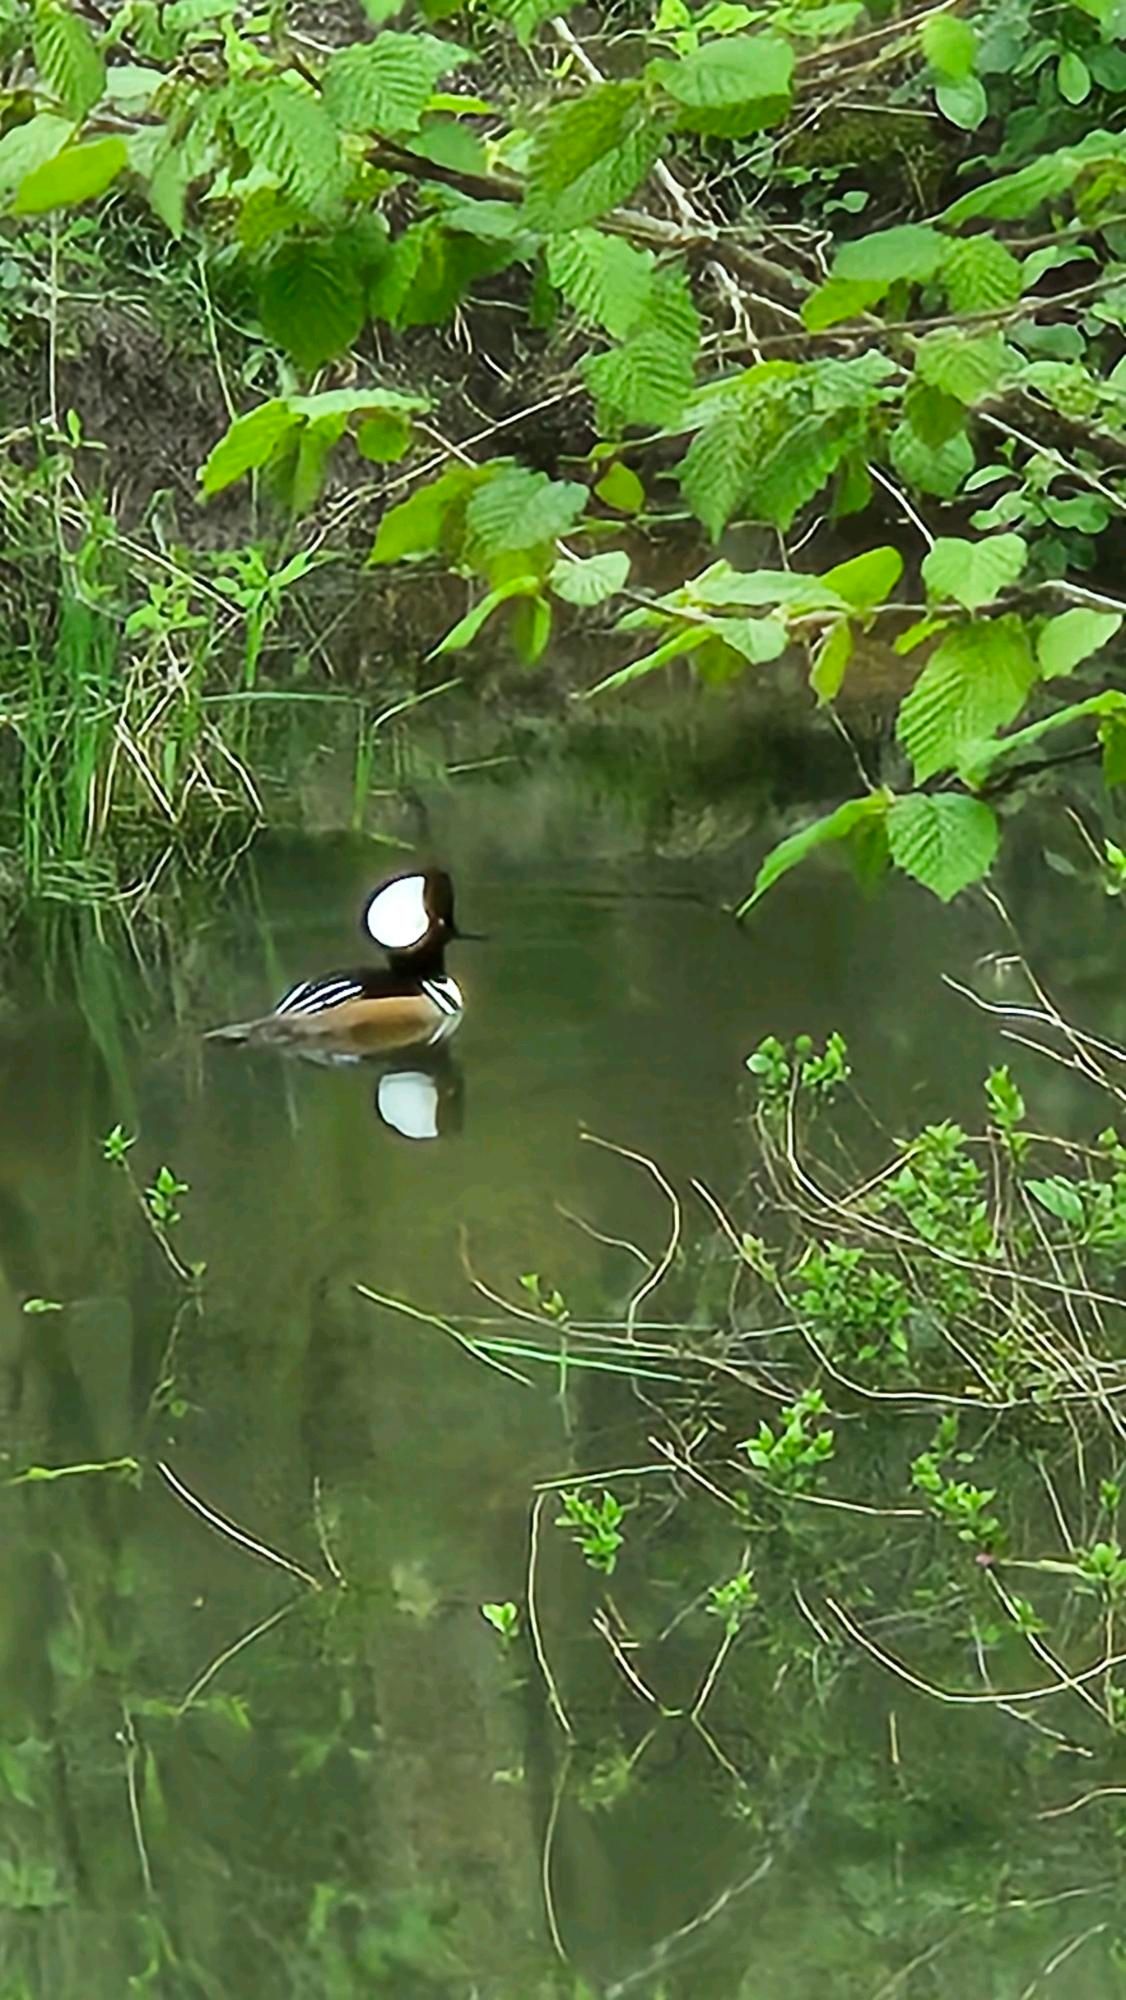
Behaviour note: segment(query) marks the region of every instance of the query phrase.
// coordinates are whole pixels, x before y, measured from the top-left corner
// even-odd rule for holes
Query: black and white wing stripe
[[[456,1016],[462,1012],[464,1003],[462,993],[455,980],[448,976],[433,978],[423,978],[420,983],[422,991],[432,1002],[443,1016]]]
[[[350,1000],[364,997],[364,988],[362,982],[352,977],[343,975],[299,982],[278,1002],[274,1010],[274,1016],[312,1016]]]

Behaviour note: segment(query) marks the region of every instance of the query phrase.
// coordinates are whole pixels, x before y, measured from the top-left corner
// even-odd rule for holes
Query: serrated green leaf
[[[266,336],[290,355],[300,368],[312,372],[328,360],[348,351],[366,321],[366,289],[348,235],[327,239],[296,238],[281,245],[271,256],[258,282],[259,316]]]
[[[1007,363],[1007,351],[1003,337],[997,332],[970,334],[951,329],[932,333],[924,338],[916,351],[915,372],[920,379],[968,406],[978,403],[995,390],[1005,374]]]
[[[809,332],[818,332],[858,316],[880,301],[888,287],[884,281],[848,281],[833,277],[821,284],[802,304],[801,317]]]
[[[550,239],[546,249],[548,276],[584,324],[601,327],[616,339],[625,338],[643,313],[652,293],[655,260],[651,252],[637,250],[626,241],[589,227]]]
[[[575,481],[553,481],[547,474],[517,465],[506,465],[497,471],[472,494],[466,509],[466,557],[471,563],[486,563],[501,554],[526,550],[551,542],[569,531],[583,512],[588,498],[587,487]]]
[[[983,234],[950,244],[944,255],[939,274],[950,309],[955,312],[991,311],[1012,305],[1020,298],[1023,285],[1022,265],[1009,249],[994,236]]]
[[[618,460],[603,474],[594,487],[595,496],[618,513],[629,515],[638,514],[645,504],[645,491],[641,481],[633,470]]]
[[[920,37],[923,55],[934,70],[953,80],[963,80],[972,74],[976,55],[976,34],[971,24],[951,12],[941,12],[924,17]]]
[[[895,800],[888,810],[886,823],[891,858],[904,872],[946,902],[986,874],[996,855],[1000,835],[995,815],[984,802],[955,794],[924,795],[912,794]]]
[[[1079,664],[1106,645],[1122,626],[1122,614],[1106,612],[1081,607],[1069,610],[1047,621],[1039,633],[1036,649],[1041,676],[1049,678],[1068,674]]]
[[[957,538],[939,538],[922,563],[922,573],[929,596],[940,600],[949,599],[969,610],[975,610],[993,602],[1000,593],[1014,583],[1023,571],[1028,555],[1027,544],[1016,534],[1006,533],[970,541]]]
[[[525,212],[530,225],[548,235],[568,230],[592,221],[632,195],[658,158],[667,126],[654,113],[639,85],[631,83],[607,83],[589,90],[574,101],[557,104],[548,111],[534,133],[529,155]]]
[[[840,690],[853,650],[853,634],[850,622],[843,618],[828,629],[818,646],[810,670],[810,685],[817,696],[819,705],[823,705],[835,699]]]
[[[379,565],[406,560],[416,560],[438,552],[454,517],[485,473],[485,469],[456,466],[452,468],[385,513],[380,521],[369,562]]]
[[[897,735],[911,759],[917,784],[942,771],[957,768],[961,755],[1017,717],[1037,676],[1036,663],[1021,619],[1011,615],[957,627],[947,632],[898,710]]]
[[[789,44],[774,36],[733,34],[705,43],[678,61],[657,61],[650,66],[650,75],[681,108],[679,126],[703,134],[733,138],[751,134],[780,121],[789,107],[794,55]]]
[[[69,6],[58,4],[58,0],[39,0],[34,17],[32,36],[36,64],[41,82],[75,120],[81,120],[103,95],[106,78],[105,60],[86,23]]]
[[[326,65],[323,83],[325,105],[333,118],[346,130],[392,136],[416,133],[436,83],[444,74],[468,60],[467,49],[422,32],[405,34],[385,30],[374,40],[337,50]]]
[[[903,574],[903,560],[897,549],[890,546],[881,546],[866,551],[831,568],[822,575],[820,582],[827,589],[832,591],[856,611],[864,612],[887,603]]]
[[[833,279],[866,284],[879,283],[885,287],[902,280],[925,281],[935,274],[947,249],[947,240],[937,231],[923,224],[905,224],[887,230],[870,233],[842,246],[835,256],[832,273]]]
[[[286,75],[243,81],[228,87],[223,103],[232,132],[255,166],[263,169],[308,212],[317,216],[331,215],[340,203],[347,180],[337,129],[320,99]]]
[[[630,574],[630,557],[623,551],[611,550],[587,559],[560,558],[553,567],[549,580],[553,592],[564,601],[578,607],[591,608],[605,602],[624,587]]]
[[[583,377],[596,402],[600,432],[612,437],[628,426],[672,426],[680,417],[694,386],[693,353],[655,328],[643,328],[611,351],[588,358],[582,365]]]
[[[37,167],[20,182],[11,210],[16,215],[39,213],[76,206],[103,193],[128,164],[128,149],[124,139],[114,136],[67,147]]]
[[[961,130],[973,132],[980,126],[988,115],[988,97],[979,77],[969,75],[960,79],[941,78],[935,86],[935,100],[939,109],[949,122]]]
[[[250,471],[264,466],[286,436],[299,422],[285,399],[275,398],[233,421],[224,435],[213,448],[198,475],[204,492],[208,496],[223,490]]]
[[[743,917],[777,881],[821,847],[844,840],[864,821],[883,819],[887,814],[890,798],[885,791],[862,798],[846,801],[832,812],[784,839],[770,851],[760,866],[752,892],[736,910],[736,917]]]
[[[975,463],[972,444],[964,431],[949,438],[941,445],[933,446],[925,441],[909,422],[899,424],[889,437],[889,453],[892,466],[908,487],[946,499],[952,498],[958,493]]]

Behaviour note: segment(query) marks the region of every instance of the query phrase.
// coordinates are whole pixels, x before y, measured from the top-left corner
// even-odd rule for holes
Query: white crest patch
[[[410,1140],[427,1140],[439,1138],[439,1092],[435,1080],[424,1072],[403,1070],[386,1073],[380,1077],[377,1093],[377,1107],[381,1119],[390,1127]]]
[[[425,880],[423,875],[412,875],[394,881],[373,897],[366,910],[365,923],[374,942],[387,951],[406,950],[419,944],[431,927],[424,900]]]

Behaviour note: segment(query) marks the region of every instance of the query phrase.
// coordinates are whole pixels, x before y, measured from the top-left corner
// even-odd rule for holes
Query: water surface
[[[141,1483],[93,1474],[15,1485],[1,1496],[0,2000],[120,2000],[121,1994],[514,1999],[586,1993],[754,2000],[1020,1997],[1053,1978],[1078,2000],[1120,1992],[1116,1816],[1037,1819],[1085,1775],[1055,1771],[1051,1745],[998,1714],[944,1710],[806,1636],[787,1656],[752,1625],[708,1706],[709,1739],[649,1703],[615,1662],[596,1615],[673,1710],[691,1704],[718,1637],[698,1599],[743,1559],[739,1528],[702,1494],[609,1479],[632,1510],[619,1569],[600,1579],[541,1508],[535,1587],[541,1644],[573,1737],[563,1735],[527,1633],[530,1510],[537,1481],[654,1462],[653,1444],[731,1392],[579,1371],[524,1364],[520,1382],[464,1352],[433,1319],[483,1333],[526,1332],[531,1273],[584,1320],[622,1323],[647,1259],[661,1258],[671,1211],[651,1173],[584,1134],[656,1161],[684,1202],[684,1257],[641,1319],[714,1324],[716,1254],[691,1176],[734,1199],[749,1164],[744,1059],[764,1034],[843,1032],[870,1105],[894,1129],[967,1110],[999,1048],[994,1027],[941,984],[1006,942],[983,904],[944,910],[902,882],[865,901],[833,864],[803,872],[738,929],[722,909],[747,886],[762,832],[640,815],[585,778],[559,773],[421,789],[422,818],[395,849],[335,836],[267,839],[170,923],[164,946],[69,916],[12,957],[0,1046],[0,1434],[8,1472],[138,1459]],[[263,1009],[295,978],[356,956],[355,916],[374,875],[419,855],[455,869],[462,920],[490,937],[452,955],[470,1004],[445,1077],[443,1136],[412,1144],[377,1116],[378,1066],[326,1068],[200,1043],[201,1027]],[[1104,897],[1045,871],[1031,846],[1005,885],[1042,969],[1094,1023],[1114,1033],[1119,913]],[[166,1161],[187,1184],[175,1243],[207,1266],[198,1301],[184,1295],[101,1140],[120,1121],[141,1185]],[[159,1460],[197,1497],[321,1582],[319,1591],[211,1530],[161,1482]],[[765,1600],[781,1603],[805,1575],[800,1531],[748,1551]],[[1041,1079],[1045,1116],[1088,1116],[1066,1075]],[[479,1607],[510,1600],[521,1608],[523,1636],[504,1649]],[[358,1283],[434,1317],[417,1320],[361,1297]],[[880,1535],[862,1558],[879,1585]]]

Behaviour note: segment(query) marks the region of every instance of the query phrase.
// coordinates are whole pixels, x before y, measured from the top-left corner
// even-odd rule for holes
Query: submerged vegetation
[[[1091,4],[866,9],[862,2],[610,9],[592,18],[507,0],[425,0],[406,14],[373,0],[320,17],[297,0],[130,0],[109,10],[68,0],[5,0],[0,25],[8,77],[0,138],[4,375],[10,417],[4,502],[9,636],[2,694],[14,849],[24,879],[53,894],[143,883],[159,842],[261,817],[255,697],[331,691],[341,648],[381,662],[372,712],[411,690],[410,660],[423,646],[445,667],[481,640],[537,667],[561,622],[603,634],[602,697],[678,660],[705,686],[751,673],[766,705],[783,655],[807,656],[811,704],[834,715],[880,656],[902,759],[764,862],[754,896],[815,847],[840,841],[867,879],[892,863],[946,899],[988,871],[1000,834],[993,799],[1051,757],[1100,747],[1108,785],[1121,777],[1126,711],[1106,667],[1124,612],[1113,585],[1123,517],[1121,112],[1126,66],[1115,13]]]

